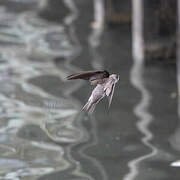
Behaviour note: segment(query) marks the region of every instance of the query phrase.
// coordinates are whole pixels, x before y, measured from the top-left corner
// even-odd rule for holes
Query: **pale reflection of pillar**
[[[177,71],[177,82],[178,98],[178,107],[177,112],[178,110],[178,115],[180,118],[180,1],[177,1],[178,9],[178,16],[177,20],[178,18],[177,33],[177,65],[176,63]],[[174,134],[171,138],[170,140],[171,144],[176,150],[180,151],[180,123],[179,126],[176,130]]]
[[[94,69],[103,69],[104,66],[102,57],[100,55],[97,50],[97,49],[100,44],[100,39],[104,29],[104,19],[105,13],[104,4],[104,0],[94,0],[94,22],[90,25],[92,25],[92,31],[89,37],[89,44],[91,47],[92,60],[91,62]]]
[[[143,31],[143,0],[133,0],[132,3],[133,12],[132,15],[132,30],[133,60],[134,62],[131,71],[130,79],[133,86],[141,93],[141,97],[140,102],[135,105],[134,110],[134,114],[137,116],[138,120],[136,124],[138,130],[142,133],[143,137],[141,139],[142,144],[152,151],[151,152],[140,156],[135,158],[128,162],[129,171],[127,175],[122,179],[126,180],[131,180],[136,179],[136,178],[140,173],[140,163],[141,163],[147,159],[155,155],[157,152],[156,148],[150,143],[150,141],[153,137],[153,135],[149,129],[148,128],[148,127],[152,120],[152,116],[148,111],[151,96],[147,88],[145,87],[144,82],[143,76],[144,64],[144,52]]]
[[[179,97],[178,99],[180,100],[180,1],[177,1],[178,5],[178,26],[177,41],[177,78],[178,92],[178,97]],[[178,111],[180,117],[180,103],[178,105]],[[180,101],[177,101],[179,102],[180,102]]]
[[[144,55],[144,50],[143,33],[143,0],[133,0],[132,3],[132,11],[133,9],[132,18],[132,42],[133,58],[137,61],[142,64],[143,63]]]

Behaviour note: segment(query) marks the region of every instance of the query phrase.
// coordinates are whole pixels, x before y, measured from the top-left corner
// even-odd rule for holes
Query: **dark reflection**
[[[69,14],[69,8],[65,5],[64,1],[55,1],[45,0],[40,2],[40,11],[38,12],[39,16],[47,20],[52,21],[59,23],[61,23],[65,17]],[[59,10],[57,9],[59,6]]]
[[[90,154],[91,148],[92,148],[98,144],[97,129],[96,119],[93,118],[89,119],[86,115],[82,122],[82,126],[85,128],[88,133],[85,134],[84,142],[78,144],[73,146],[72,149],[72,154],[75,159],[79,161],[77,162],[81,162],[82,170],[88,174],[94,179],[104,179],[104,180],[108,179],[108,177],[103,165],[94,157]]]

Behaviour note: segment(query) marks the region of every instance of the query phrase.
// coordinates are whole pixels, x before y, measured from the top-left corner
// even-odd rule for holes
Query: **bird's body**
[[[94,89],[91,94],[91,95],[88,100],[88,101],[83,108],[83,110],[85,110],[91,113],[94,111],[96,105],[100,100],[104,98],[106,94],[105,95],[104,86],[102,84],[98,84]]]
[[[94,111],[96,104],[106,96],[108,97],[109,101],[109,106],[110,106],[112,99],[114,91],[115,85],[118,81],[119,80],[119,76],[115,74],[109,75],[110,74],[106,71],[86,71],[88,72],[83,72],[71,75],[66,78],[69,80],[78,79],[82,79],[89,80],[92,85],[96,85],[96,86],[92,92],[90,98],[89,96],[88,102],[84,105],[83,110],[87,111],[87,112],[91,113]]]

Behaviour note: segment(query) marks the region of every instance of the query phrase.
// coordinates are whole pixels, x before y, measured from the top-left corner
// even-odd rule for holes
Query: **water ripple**
[[[81,52],[82,48],[76,35],[74,22],[80,14],[73,0],[64,0],[63,3],[69,8],[70,12],[64,19],[62,24],[45,20],[38,15],[38,11],[48,6],[48,1],[9,0],[7,5],[0,5],[0,80],[0,148],[0,165],[3,167],[1,172],[0,179],[32,179],[52,173],[62,173],[67,171],[67,174],[79,179],[94,179],[93,174],[84,171],[83,166],[80,161],[74,159],[72,150],[75,146],[82,143],[82,147],[76,151],[86,163],[96,167],[99,174],[106,179],[106,174],[101,164],[96,160],[86,155],[83,150],[97,142],[94,139],[93,142],[87,142],[85,146],[82,142],[88,141],[87,132],[82,125],[83,113],[79,114],[80,106],[80,102],[71,96],[72,92],[76,91],[82,86],[82,82],[70,83],[65,81],[64,77],[80,69],[69,63]],[[93,31],[89,40],[94,50],[98,46],[100,37],[103,29]],[[10,12],[9,7],[15,4],[17,6],[14,11]],[[98,38],[98,44],[93,45],[93,40]],[[58,59],[58,68],[54,62],[54,59]],[[26,7],[25,9],[21,8],[18,12],[19,7]],[[95,55],[96,60],[99,57]]]
[[[62,146],[55,143],[72,143],[81,141],[83,135],[81,130],[76,127],[74,122],[77,118],[79,107],[79,102],[71,97],[66,98],[66,94],[62,88],[61,93],[53,91],[49,91],[48,87],[34,84],[40,77],[44,77],[45,82],[48,86],[48,77],[52,77],[56,79],[56,89],[66,84],[63,78],[73,70],[72,66],[70,70],[67,68],[57,68],[52,59],[55,57],[61,57],[68,58],[78,53],[76,51],[78,46],[67,30],[64,25],[49,22],[39,17],[36,11],[32,10],[16,12],[9,12],[6,7],[0,6],[0,47],[1,51],[0,60],[0,72],[1,76],[0,83],[0,101],[1,105],[0,110],[0,132],[1,136],[0,141],[0,163],[3,168],[0,179],[22,179],[26,178],[33,179],[33,178],[57,171],[61,171],[68,169],[72,166],[66,156],[66,149]],[[28,3],[25,1],[13,1],[13,3]],[[67,84],[68,87],[73,88],[73,84]]]
[[[151,152],[136,158],[130,161],[129,161],[128,165],[130,169],[130,171],[124,178],[124,180],[132,180],[136,178],[136,176],[138,176],[140,170],[139,169],[140,163],[156,155],[157,155],[158,151],[156,147],[151,144],[150,142],[153,138],[153,134],[151,132],[148,128],[149,124],[152,122],[153,118],[151,114],[149,113],[148,109],[150,105],[150,100],[151,98],[150,93],[147,89],[144,84],[143,75],[142,77],[143,69],[143,64],[142,64],[135,60],[131,72],[131,81],[135,88],[136,87],[141,93],[141,95],[142,97],[139,103],[135,106],[134,111],[135,115],[139,118],[139,120],[136,124],[139,131],[144,135],[141,140],[143,144],[151,150]]]
[[[134,107],[134,113],[139,119],[136,125],[138,129],[143,135],[142,139],[141,137],[141,141],[148,149],[148,153],[144,155],[142,155],[128,162],[129,172],[124,178],[124,180],[132,180],[136,178],[140,173],[140,166],[142,162],[156,155],[158,151],[156,147],[150,142],[153,138],[153,134],[152,133],[149,129],[148,127],[152,121],[153,117],[149,110],[150,103],[151,97],[150,93],[146,87],[144,81],[143,77],[144,63],[144,52],[143,29],[143,13],[142,6],[143,2],[141,1],[135,1],[133,5],[133,56],[133,60],[134,62],[131,70],[130,79],[132,84],[141,94],[141,99],[139,103]]]

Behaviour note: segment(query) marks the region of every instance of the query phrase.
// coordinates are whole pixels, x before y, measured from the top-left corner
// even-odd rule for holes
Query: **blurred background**
[[[180,38],[180,2],[175,0],[153,0],[149,1],[137,0],[130,1],[122,0],[0,0],[0,179],[7,180],[58,180],[138,180],[179,180],[180,176],[179,168],[180,164],[180,124],[179,120],[180,110],[179,102],[180,72],[180,51],[179,46]],[[105,69],[112,73],[120,74],[120,81],[117,85],[109,113],[107,110],[108,104],[106,99],[99,103],[93,116],[89,116],[80,110],[86,102],[93,88],[86,82],[80,80],[74,81],[67,81],[66,76],[79,71]]]

